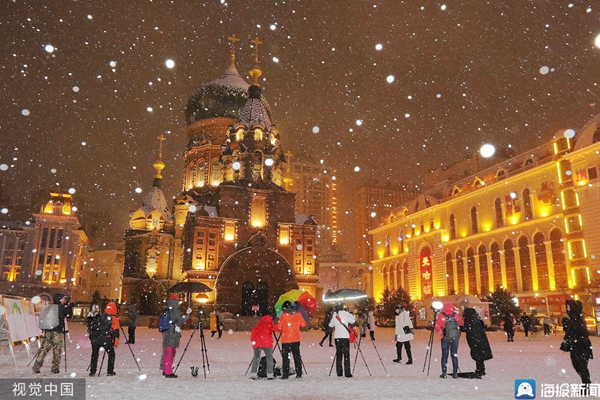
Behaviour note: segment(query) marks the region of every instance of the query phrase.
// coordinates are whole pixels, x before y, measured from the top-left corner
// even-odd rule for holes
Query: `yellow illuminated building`
[[[413,300],[455,294],[471,294],[483,297],[500,285],[516,296],[522,309],[558,315],[564,310],[564,301],[568,296],[580,297],[591,306],[592,301],[584,289],[598,273],[595,258],[600,252],[600,221],[597,210],[600,193],[600,116],[596,116],[580,130],[565,129],[557,132],[550,142],[518,155],[506,152],[488,161],[479,155],[443,170],[435,171],[427,182],[428,186],[417,199],[390,213],[377,228],[371,230],[373,246],[373,292],[376,300],[386,287],[392,289],[402,287],[408,290]]]

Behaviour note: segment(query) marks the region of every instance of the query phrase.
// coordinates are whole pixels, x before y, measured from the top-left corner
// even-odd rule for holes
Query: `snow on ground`
[[[553,335],[549,338],[539,335],[531,339],[518,332],[514,343],[507,343],[503,332],[488,332],[494,359],[486,362],[487,375],[482,379],[439,379],[441,350],[439,336],[435,336],[429,376],[423,370],[430,331],[416,330],[416,339],[412,342],[414,365],[392,364],[395,354],[394,333],[392,328],[380,328],[376,330],[376,348],[370,340],[363,339],[361,350],[371,375],[359,354],[353,378],[338,378],[335,373],[329,374],[335,349],[317,345],[323,335],[321,331],[302,332],[301,352],[307,372],[300,381],[264,380],[251,381],[245,374],[252,358],[252,351],[248,332],[224,332],[221,339],[211,338],[210,333],[205,331],[205,340],[210,372],[204,380],[202,367],[201,344],[198,333],[190,340],[191,330],[183,331],[182,341],[175,360],[177,364],[186,345],[190,344],[178,370],[179,379],[165,379],[158,368],[161,355],[161,334],[155,329],[137,327],[136,344],[131,346],[141,368],[139,372],[128,347],[123,340],[117,349],[115,369],[117,376],[105,377],[106,361],[100,377],[89,378],[86,371],[91,353],[84,323],[70,322],[71,342],[67,348],[68,372],[62,359],[60,376],[50,375],[51,353],[47,356],[42,369],[42,377],[85,377],[87,399],[185,399],[202,398],[225,399],[273,399],[278,398],[301,399],[392,399],[407,398],[412,399],[514,399],[514,380],[523,378],[536,379],[539,399],[540,384],[581,383],[571,364],[569,354],[559,351],[562,335]],[[15,347],[17,368],[4,341],[0,353],[0,377],[34,377],[29,366],[26,351],[21,347]],[[463,334],[459,350],[459,364],[462,371],[473,371],[475,365],[469,355],[469,349]],[[600,361],[590,360],[591,381],[597,383],[600,376]],[[199,377],[193,377],[189,371],[191,366],[199,367]],[[281,356],[277,350],[274,357],[281,366]],[[592,336],[592,342],[596,347],[600,338]],[[356,353],[354,348],[351,353],[353,367]]]

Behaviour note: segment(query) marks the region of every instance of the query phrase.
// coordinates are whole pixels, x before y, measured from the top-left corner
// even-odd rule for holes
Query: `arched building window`
[[[550,290],[549,277],[548,264],[546,252],[545,239],[544,235],[540,232],[535,234],[533,241],[534,241],[535,257],[538,280],[538,290]]]
[[[532,266],[528,243],[528,240],[526,236],[522,236],[518,239],[519,253],[519,259],[521,267],[521,271],[522,283],[523,291],[532,291]]]
[[[471,226],[472,234],[474,234],[478,233],[478,223],[477,210],[475,206],[474,205],[471,209],[470,213],[471,215]]]
[[[529,220],[533,219],[533,212],[530,193],[530,191],[527,187],[527,189],[523,190],[522,197],[523,195],[523,211],[525,219],[525,220]]]
[[[404,245],[405,239],[405,235],[403,231],[401,231],[398,237],[399,247],[400,253],[404,253],[405,250]]]
[[[507,239],[504,243],[505,264],[506,272],[506,277],[507,285],[506,290],[514,293],[517,289],[517,283],[516,262],[514,250],[514,245],[511,239]]]
[[[488,264],[487,254],[487,250],[485,245],[480,245],[478,249],[479,271],[481,283],[479,291],[479,294],[483,295],[484,294],[489,293],[490,289],[489,285]]]
[[[394,266],[394,289],[398,289],[398,288],[402,287],[402,268],[400,263],[396,263]]]
[[[449,253],[446,253],[445,261],[446,271],[446,277],[447,295],[451,295],[455,294],[454,281],[453,257],[451,252],[447,252]]]
[[[497,242],[492,242],[490,249],[490,253],[492,273],[493,282],[492,280],[492,289],[499,285],[501,286],[503,285],[502,280],[502,271],[501,262],[500,247]]]
[[[568,276],[564,245],[561,230],[556,228],[550,232],[550,237],[552,253],[552,259],[554,267],[554,273],[557,289],[568,289]]]
[[[474,294],[478,292],[477,287],[477,279],[475,257],[475,253],[473,248],[469,247],[467,250],[467,265],[469,285],[468,289],[470,294]]]
[[[408,294],[409,292],[409,273],[408,262],[405,261],[402,266],[402,287]]]
[[[452,240],[456,239],[456,223],[454,214],[451,214],[450,217],[449,227],[450,233],[450,239]]]
[[[457,294],[465,293],[466,288],[465,285],[465,274],[464,265],[463,252],[459,249],[456,253],[456,258],[457,280]]]
[[[384,265],[382,272],[384,287],[385,288],[392,290],[392,288],[390,284],[389,269],[390,268],[386,265]]]
[[[496,198],[494,203],[495,217],[496,227],[500,227],[504,226],[503,214],[502,209],[502,202],[500,198]]]

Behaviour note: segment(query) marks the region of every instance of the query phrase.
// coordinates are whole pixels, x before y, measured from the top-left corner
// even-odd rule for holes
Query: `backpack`
[[[40,313],[38,327],[43,330],[48,330],[53,329],[59,326],[59,309],[57,304],[51,304],[45,306]]]
[[[108,315],[104,314],[105,315],[97,315],[92,318],[89,324],[88,329],[90,340],[92,344],[101,346],[106,345],[111,338],[112,324],[112,317]]]
[[[164,332],[168,330],[172,327],[172,322],[167,313],[167,309],[166,308],[160,316],[158,322],[158,328],[159,332]]]
[[[257,376],[261,378],[266,378],[267,376],[267,367],[266,356],[262,356],[260,360],[258,370],[257,372]],[[276,377],[281,375],[281,369],[276,367],[276,362],[274,358],[273,360],[273,376]]]
[[[450,340],[454,340],[459,339],[461,333],[458,321],[453,317],[457,314],[454,312],[450,315],[442,313],[446,318],[444,329],[444,338]]]

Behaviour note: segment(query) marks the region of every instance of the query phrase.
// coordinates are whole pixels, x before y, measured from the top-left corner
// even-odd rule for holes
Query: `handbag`
[[[355,342],[358,335],[357,331],[354,328],[354,327],[349,326],[347,327],[350,335],[350,343],[354,343]]]
[[[414,334],[414,329],[408,326],[404,326],[403,329],[404,333],[407,334]]]

